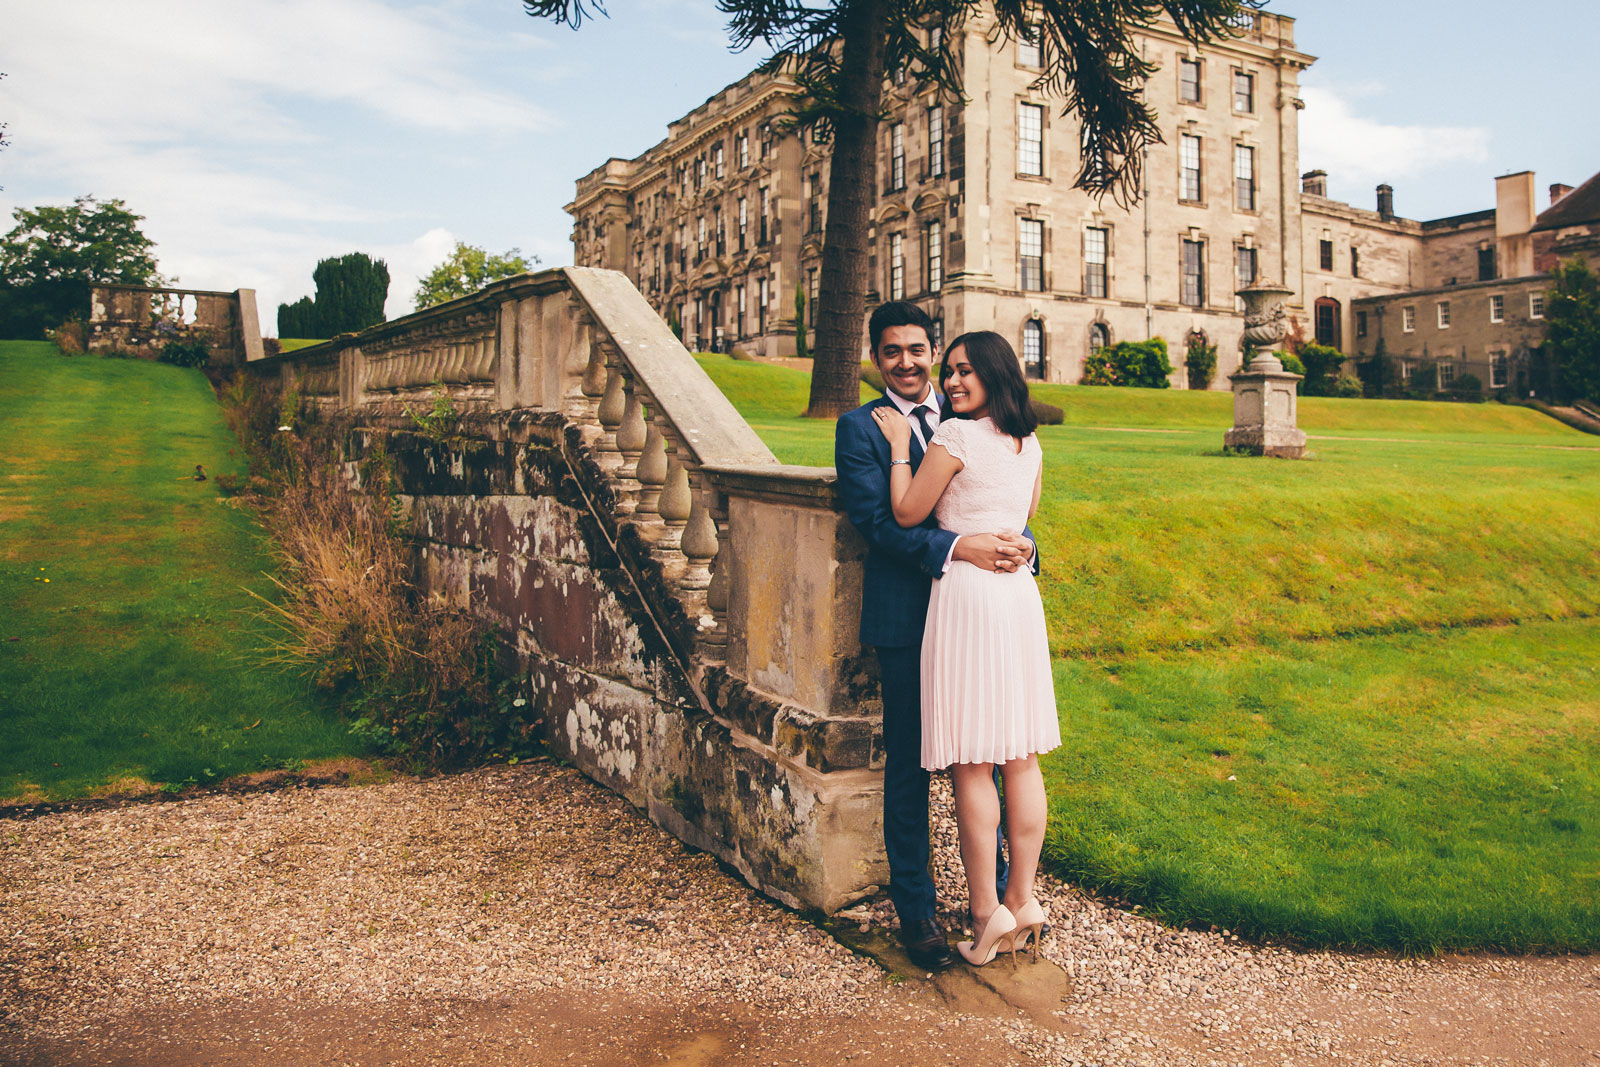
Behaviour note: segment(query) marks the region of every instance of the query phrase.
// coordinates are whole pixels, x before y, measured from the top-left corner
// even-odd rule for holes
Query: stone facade
[[[308,348],[250,363],[250,370],[297,388],[316,416],[325,448],[341,455],[350,481],[359,486],[365,461],[381,448],[407,515],[423,589],[451,598],[498,625],[551,748],[640,807],[658,824],[737,868],[753,884],[790,905],[836,911],[887,880],[881,840],[881,712],[874,661],[856,643],[864,544],[835,504],[833,471],[781,466],[626,279],[613,272],[568,268],[498,282],[478,294]],[[406,411],[431,407],[441,386],[462,418],[460,439],[430,440]]]
[[[157,358],[168,341],[202,339],[209,345],[211,366],[230,366],[261,358],[264,354],[253,289],[223,292],[117,285],[96,285],[91,290],[87,349],[94,352],[123,354],[149,359]]]
[[[1254,11],[1236,39],[1195,50],[1167,23],[1142,34],[1141,47],[1159,66],[1148,87],[1166,139],[1148,153],[1144,194],[1128,208],[1072,188],[1079,164],[1077,125],[1033,85],[1040,69],[1026,45],[990,43],[991,18],[974,17],[959,41],[969,100],[965,104],[890,81],[877,163],[879,197],[873,211],[871,303],[902,296],[925,306],[946,334],[991,327],[1009,336],[1033,377],[1075,383],[1092,345],[1160,335],[1178,349],[1194,331],[1219,344],[1218,388],[1237,365],[1243,313],[1235,296],[1241,262],[1300,291],[1297,76],[1313,59],[1294,48],[1292,18]],[[669,127],[667,138],[635,160],[611,160],[579,181],[572,212],[576,262],[624,271],[691,347],[740,348],[772,356],[793,353],[796,287],[815,304],[830,150],[777,123],[797,91],[788,78],[755,74],[729,87]]]

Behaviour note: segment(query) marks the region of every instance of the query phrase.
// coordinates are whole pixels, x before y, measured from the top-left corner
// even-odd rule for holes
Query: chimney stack
[[[1571,192],[1573,187],[1560,183],[1552,183],[1549,187],[1550,202],[1551,206]]]
[[[1327,197],[1327,172],[1322,170],[1312,170],[1302,174],[1302,191],[1304,195]]]
[[[1387,184],[1379,184],[1376,189],[1377,207],[1378,213],[1382,219],[1388,220],[1395,218],[1393,202],[1393,187]]]

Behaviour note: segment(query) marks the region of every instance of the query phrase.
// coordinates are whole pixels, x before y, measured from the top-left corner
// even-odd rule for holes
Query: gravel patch
[[[998,1061],[987,1039],[1008,1043],[1013,1060],[1070,1064],[1366,1063],[1375,1064],[1600,1064],[1600,964],[1594,957],[1398,959],[1247,945],[1227,934],[1171,930],[1045,878],[1040,893],[1054,925],[1042,948],[1074,981],[1062,1011],[1071,1032],[950,1015],[915,982],[891,985],[879,970],[792,913],[755,894],[707,855],[693,852],[573,770],[540,762],[449,777],[343,788],[302,789],[0,820],[0,1048],[37,1049],[140,1019],[222,1018],[268,1004],[277,1018],[290,1006],[372,1006],[373,1019],[396,1005],[525,1003],[628,1007],[644,997],[731,1008],[726,1062],[832,1062],[816,1034],[868,1035],[848,1019],[895,1020],[876,1048],[942,1050],[927,1062]],[[946,784],[937,780],[935,862],[946,926],[957,930],[965,899]],[[886,901],[862,909],[869,922],[893,927]],[[505,1022],[475,1016],[455,1029],[482,1033]],[[452,1052],[457,1062],[485,1062],[469,1050]],[[340,1021],[318,1024],[337,1038]]]

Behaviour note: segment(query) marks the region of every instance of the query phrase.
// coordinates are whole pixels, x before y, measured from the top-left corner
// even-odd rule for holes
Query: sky
[[[187,288],[257,290],[264,334],[276,334],[275,307],[311,293],[316,260],[357,250],[387,260],[391,274],[389,317],[409,312],[417,281],[460,240],[499,252],[516,247],[550,267],[571,263],[569,203],[576,179],[612,156],[633,157],[663,138],[667,124],[748,72],[764,56],[729,52],[724,19],[710,0],[631,0],[575,31],[529,18],[513,0],[0,0],[0,116],[12,145],[0,153],[0,212],[69,201],[82,194],[125,200],[155,244],[161,270]],[[1541,190],[1554,180],[1576,185],[1600,169],[1600,70],[1591,53],[1600,35],[1600,5],[1586,0],[1524,0],[1515,6],[1478,0],[1271,0],[1267,9],[1296,18],[1296,45],[1319,59],[1302,77],[1301,169],[1327,169],[1331,197],[1372,208],[1377,182],[1394,185],[1397,213],[1421,220],[1492,207],[1494,175],[1533,168]]]

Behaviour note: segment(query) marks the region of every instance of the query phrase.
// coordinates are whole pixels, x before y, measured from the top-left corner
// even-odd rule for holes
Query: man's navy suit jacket
[[[872,419],[872,410],[893,403],[885,395],[840,417],[836,427],[835,463],[838,493],[849,519],[869,544],[864,570],[860,640],[863,646],[902,647],[919,645],[922,641],[932,580],[941,574],[957,535],[940,528],[932,514],[916,528],[902,528],[894,517],[889,497],[890,446]],[[914,432],[911,441],[912,472],[920,466],[924,451]],[[1037,574],[1038,554],[1035,550],[1034,569]]]

